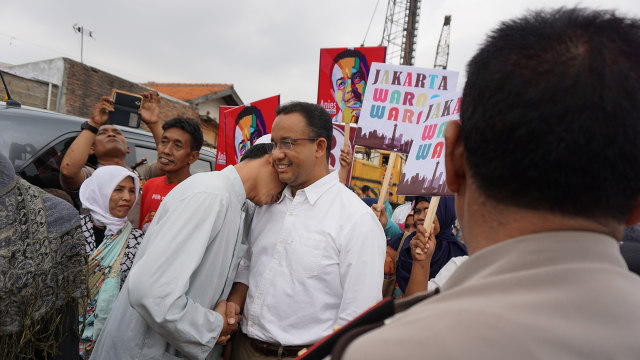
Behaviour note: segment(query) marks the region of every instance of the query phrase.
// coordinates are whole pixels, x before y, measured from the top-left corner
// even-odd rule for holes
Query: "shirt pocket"
[[[290,247],[290,252],[291,267],[293,275],[297,277],[310,277],[317,276],[321,269],[325,254],[327,239],[317,235],[302,235],[295,238]]]

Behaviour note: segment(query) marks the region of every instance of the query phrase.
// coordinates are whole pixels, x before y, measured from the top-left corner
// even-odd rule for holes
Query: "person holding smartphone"
[[[95,169],[86,165],[90,155],[94,155],[97,160],[97,167],[108,165],[117,165],[126,167],[125,158],[129,151],[125,137],[118,128],[108,123],[109,113],[114,111],[114,104],[112,99],[106,96],[101,98],[94,108],[90,120],[82,124],[80,133],[66,152],[60,167],[60,183],[64,189],[76,198],[79,189],[85,179],[92,175]],[[163,131],[159,121],[160,99],[156,92],[147,92],[142,94],[143,99],[139,113],[142,120],[150,130],[153,135],[156,146],[159,144]],[[146,180],[159,174],[154,174],[155,166],[139,167],[136,172],[141,180]],[[138,228],[139,204],[129,214],[129,220]]]

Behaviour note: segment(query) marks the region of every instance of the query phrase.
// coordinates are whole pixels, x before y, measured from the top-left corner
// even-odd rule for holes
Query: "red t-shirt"
[[[177,184],[168,184],[165,182],[166,176],[152,178],[146,181],[143,187],[140,204],[139,228],[146,232],[146,231],[162,201],[165,197]]]

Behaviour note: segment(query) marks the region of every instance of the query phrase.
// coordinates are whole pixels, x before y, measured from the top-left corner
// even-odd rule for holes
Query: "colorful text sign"
[[[435,119],[446,116],[457,110],[449,104],[438,111],[431,105],[430,100],[446,94],[455,91],[459,74],[454,71],[413,67],[408,66],[374,63],[371,69],[359,122],[359,130],[355,140],[357,145],[403,153],[409,153],[416,133],[420,133]]]
[[[444,160],[445,148],[444,133],[447,122],[460,120],[460,114],[461,92],[456,92],[427,101],[426,107],[434,114],[425,123],[421,132],[415,134],[413,145],[409,154],[396,193],[403,195],[454,195],[446,185],[445,166]]]

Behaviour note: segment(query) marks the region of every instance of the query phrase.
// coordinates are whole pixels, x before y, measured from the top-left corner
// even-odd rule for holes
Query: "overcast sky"
[[[382,35],[388,0],[261,1],[127,0],[96,1],[92,0],[0,0],[0,62],[18,64],[64,56],[80,61],[80,36],[71,29],[76,22],[93,31],[95,40],[84,38],[84,62],[132,81],[142,82],[231,83],[245,103],[280,93],[283,101],[300,100],[316,102],[319,49],[331,47],[354,47],[379,45]],[[449,69],[459,71],[464,82],[464,66],[489,31],[501,21],[523,14],[526,10],[547,7],[580,5],[604,9],[615,9],[622,14],[640,17],[640,0],[588,0],[579,3],[559,0],[473,0],[432,1],[422,0],[415,66],[433,67],[436,47],[445,15],[452,14]],[[371,27],[365,41],[365,33],[371,20]]]

